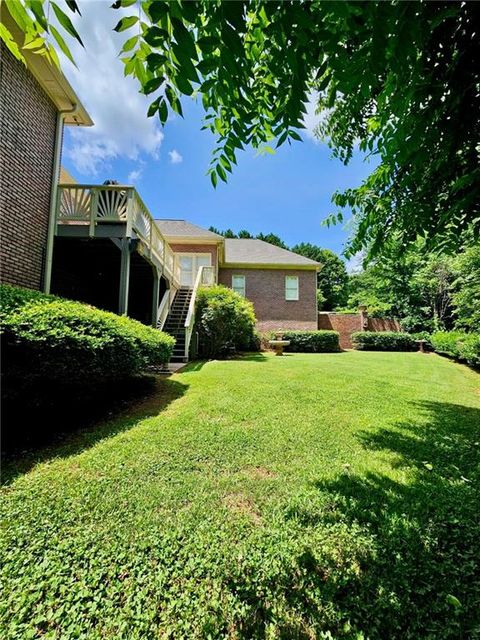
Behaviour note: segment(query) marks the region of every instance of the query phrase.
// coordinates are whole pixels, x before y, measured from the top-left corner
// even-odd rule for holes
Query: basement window
[[[298,276],[285,276],[285,300],[298,301],[299,299],[299,281]]]
[[[243,275],[233,275],[232,278],[232,289],[237,293],[245,297],[245,276]]]

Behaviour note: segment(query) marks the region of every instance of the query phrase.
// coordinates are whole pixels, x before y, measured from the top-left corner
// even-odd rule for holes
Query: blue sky
[[[201,130],[202,108],[192,100],[184,99],[185,118],[176,117],[168,121],[163,131],[156,119],[146,119],[148,100],[139,94],[135,80],[123,77],[123,68],[117,54],[124,36],[111,31],[119,16],[105,4],[94,2],[82,5],[83,17],[76,22],[87,48],[71,47],[79,69],[74,69],[67,61],[62,64],[63,70],[96,124],[91,128],[65,129],[63,164],[79,182],[96,183],[108,178],[135,185],[154,217],[184,218],[205,227],[212,225],[221,229],[231,228],[235,231],[245,228],[253,233],[274,231],[290,246],[303,241],[329,248],[341,254],[349,228],[321,226],[321,221],[334,210],[330,197],[335,191],[359,185],[372,169],[372,165],[363,161],[358,153],[347,167],[333,158],[327,146],[315,140],[312,133],[316,120],[312,103],[309,107],[303,143],[296,142],[283,146],[273,155],[259,155],[252,149],[239,153],[237,165],[227,184],[220,182],[215,191],[206,173],[215,140],[211,133]]]

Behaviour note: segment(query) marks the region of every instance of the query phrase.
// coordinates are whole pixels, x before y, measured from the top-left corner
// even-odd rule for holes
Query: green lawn
[[[230,638],[331,638],[410,639],[480,638],[480,497],[480,375],[435,355],[351,352],[327,355],[252,356],[236,360],[190,365],[185,371],[158,382],[156,395],[111,422],[85,430],[58,446],[19,460],[5,469],[2,507],[0,638],[84,639]]]

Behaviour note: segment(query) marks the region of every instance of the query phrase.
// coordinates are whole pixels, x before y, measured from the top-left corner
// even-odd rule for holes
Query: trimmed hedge
[[[2,285],[0,291],[2,307],[0,327],[5,354],[5,374],[16,377],[33,376],[66,382],[102,381],[129,377],[141,372],[150,366],[161,365],[170,359],[175,341],[172,337],[134,320],[79,303],[23,289]]]
[[[222,357],[233,354],[237,351],[254,351],[259,349],[259,341],[255,329],[256,320],[252,303],[232,290],[222,285],[212,287],[200,288],[197,293],[196,304],[196,329],[199,341],[198,347],[199,355],[209,358]]]
[[[352,333],[351,338],[355,349],[360,350],[387,351],[414,351],[419,348],[415,341],[415,337],[409,334],[400,332],[373,332],[365,331]]]
[[[430,339],[433,347],[438,354],[445,354],[476,367],[480,367],[480,334],[473,333],[469,334],[461,331],[439,331],[432,334]]]
[[[17,287],[4,284],[0,284],[0,331],[3,325],[3,320],[8,314],[30,302],[44,302],[56,300],[59,300],[60,298],[35,290]]]
[[[339,340],[339,333],[334,331],[326,330],[315,330],[309,331],[308,330],[288,331],[283,332],[283,339],[291,342],[284,350],[290,352],[312,352],[316,353],[325,352],[335,352],[340,351]]]

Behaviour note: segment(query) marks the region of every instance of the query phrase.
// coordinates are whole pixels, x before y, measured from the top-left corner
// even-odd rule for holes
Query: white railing
[[[58,188],[58,197],[56,215],[56,224],[69,225],[83,225],[89,227],[89,235],[94,238],[97,225],[112,223],[126,223],[126,236],[131,238],[134,233],[144,244],[148,256],[163,265],[166,275],[178,286],[180,282],[180,274],[175,265],[174,253],[164,238],[145,204],[133,186],[124,185],[99,185],[61,184]]]
[[[157,327],[160,331],[163,327],[167,318],[170,306],[170,291],[169,289],[165,291],[163,296],[158,309],[157,320]]]
[[[188,361],[191,340],[195,323],[195,310],[197,291],[200,286],[211,286],[215,284],[215,268],[211,266],[200,266],[197,272],[194,285],[184,326],[185,328],[185,357]]]

